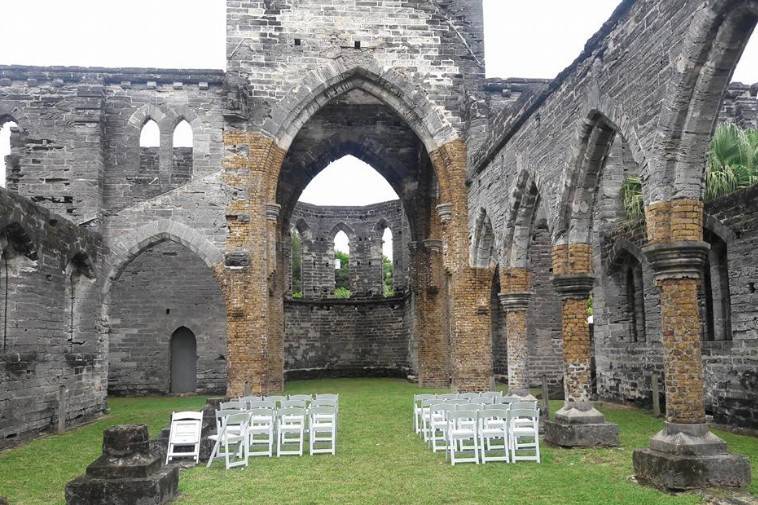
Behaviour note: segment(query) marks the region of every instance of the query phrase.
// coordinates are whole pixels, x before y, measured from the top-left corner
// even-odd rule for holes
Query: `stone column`
[[[545,440],[556,445],[567,447],[583,447],[618,446],[618,429],[615,424],[607,423],[602,414],[591,404],[591,364],[592,354],[587,309],[595,278],[590,273],[590,259],[591,249],[588,244],[574,244],[570,246],[555,246],[553,253],[554,274],[553,283],[562,300],[562,334],[564,361],[564,406],[556,413],[555,421],[547,421],[545,425]]]
[[[650,448],[635,450],[633,457],[634,469],[638,480],[663,488],[674,490],[700,488],[715,486],[736,487],[746,486],[752,477],[748,458],[729,454],[725,442],[710,432],[705,422],[703,365],[701,355],[701,330],[698,300],[698,286],[709,249],[709,245],[699,240],[649,244],[643,251],[655,273],[657,285],[661,294],[661,337],[663,348],[666,402],[666,423],[664,429],[651,439]]]
[[[535,399],[529,392],[528,363],[528,346],[527,317],[528,309],[532,294],[528,292],[503,293],[499,294],[500,301],[505,312],[507,337],[507,359],[509,395],[521,397],[527,400]]]

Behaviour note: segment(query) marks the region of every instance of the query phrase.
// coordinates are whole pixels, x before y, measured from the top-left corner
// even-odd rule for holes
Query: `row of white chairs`
[[[239,466],[247,466],[250,457],[261,456],[303,455],[306,434],[311,455],[324,453],[335,454],[339,400],[338,395],[298,395],[267,397],[245,397],[220,404],[220,409],[215,412],[217,431],[209,437],[215,443],[207,466],[217,459],[223,458],[227,469]],[[203,412],[175,412],[172,417],[166,463],[178,458],[194,458],[195,464],[199,462]]]
[[[498,401],[493,403],[489,401],[491,395],[486,395],[487,401],[468,395],[429,395],[414,399],[414,418],[416,407],[419,411],[421,419],[416,421],[420,428],[419,432],[434,452],[445,450],[446,456],[453,465],[464,462],[483,463],[495,461],[513,462],[522,461],[541,461],[539,442],[539,408],[536,401],[521,401],[521,399],[498,396]]]

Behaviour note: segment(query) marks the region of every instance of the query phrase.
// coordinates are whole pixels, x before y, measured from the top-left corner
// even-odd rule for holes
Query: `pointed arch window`
[[[625,282],[626,294],[626,305],[627,319],[629,322],[629,331],[630,341],[635,342],[646,342],[644,292],[643,273],[641,263],[635,258],[631,256],[626,266]]]
[[[159,179],[160,137],[160,130],[156,121],[149,119],[143,126],[140,133],[140,156],[139,175],[143,183],[157,183]]]
[[[176,126],[173,133],[172,164],[172,183],[177,184],[185,183],[191,179],[193,170],[193,131],[189,122],[183,119]]]
[[[382,235],[382,279],[383,293],[384,297],[390,297],[395,296],[394,271],[395,270],[394,255],[394,244],[393,233],[389,226],[385,226]]]
[[[720,237],[706,228],[704,232],[704,239],[712,246],[707,256],[702,285],[702,293],[704,314],[703,321],[703,339],[707,341],[724,341],[732,339],[731,311],[731,301],[728,270],[727,243]]]
[[[290,250],[291,270],[291,284],[290,288],[293,298],[303,298],[303,275],[302,236],[298,229],[294,227],[291,230],[291,246]]]
[[[351,294],[350,273],[350,264],[349,266],[350,250],[349,237],[342,229],[335,234],[333,241],[334,243],[334,255],[335,285],[334,296],[337,298],[350,298]]]
[[[13,121],[8,121],[4,122],[0,119],[0,187],[8,187],[7,182],[13,169],[14,161],[11,155],[12,145],[12,132],[17,131],[18,125]]]

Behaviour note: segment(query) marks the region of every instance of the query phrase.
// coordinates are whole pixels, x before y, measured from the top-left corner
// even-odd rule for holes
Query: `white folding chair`
[[[228,415],[223,416],[219,432],[209,438],[215,441],[214,448],[207,465],[209,468],[214,460],[223,457],[225,460],[226,469],[248,465],[249,452],[248,447],[248,429],[250,421],[250,413],[237,411]]]
[[[536,402],[522,402],[513,402],[510,407],[510,417],[509,430],[511,450],[511,459],[513,462],[522,461],[535,461],[540,464],[539,427],[539,409]],[[526,451],[533,454],[522,454],[521,451]]]
[[[311,455],[321,453],[326,453],[334,455],[336,451],[336,437],[337,415],[335,406],[327,406],[312,406],[310,410],[309,447]],[[318,446],[325,443],[329,445],[326,448]]]
[[[166,465],[173,459],[180,458],[194,458],[196,465],[199,461],[203,412],[173,412],[172,417],[167,452]],[[183,448],[184,450],[177,451],[176,448]],[[192,450],[187,451],[188,448]]]
[[[479,440],[481,459],[482,463],[499,461],[510,462],[509,425],[510,415],[508,407],[504,407],[499,405],[488,405],[479,411]]]
[[[423,421],[422,420],[422,414],[423,410],[421,404],[422,400],[431,398],[435,395],[429,394],[418,394],[414,395],[413,402],[413,429],[416,434],[421,434]]]
[[[263,408],[253,408],[248,411],[251,416],[248,431],[248,439],[249,455],[254,457],[259,456],[264,456],[273,457],[273,453],[275,437],[275,409],[261,407]],[[255,450],[256,446],[263,446],[264,450]]]
[[[427,398],[423,398],[420,402],[421,430],[424,442],[429,443],[431,434],[430,430],[431,418],[430,416],[431,412],[431,405],[444,402],[438,397],[433,395]]]
[[[446,434],[448,426],[448,413],[455,410],[459,404],[451,401],[447,402],[436,403],[430,406],[430,417],[429,425],[430,435],[429,440],[433,452],[436,452],[447,449],[447,438]]]
[[[283,407],[278,411],[277,426],[277,433],[278,437],[277,446],[277,457],[284,455],[295,455],[302,456],[306,418],[306,412],[305,408],[299,407]],[[296,450],[286,449],[286,446],[295,444],[297,448]]]
[[[448,422],[447,433],[447,440],[448,454],[452,465],[459,463],[469,462],[479,464],[479,445],[477,429],[478,429],[478,411],[475,409],[458,409],[447,413]],[[474,455],[468,457],[461,455],[467,453]],[[467,440],[472,445],[466,445]]]

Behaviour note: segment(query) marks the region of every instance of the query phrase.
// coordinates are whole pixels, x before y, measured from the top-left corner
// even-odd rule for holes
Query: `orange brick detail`
[[[565,380],[564,388],[567,402],[590,402],[591,360],[590,333],[587,318],[587,298],[570,298],[562,300],[562,327],[564,362],[565,370],[564,374]]]
[[[500,278],[501,292],[507,294],[528,292],[530,285],[530,276],[528,270],[525,268],[516,267],[518,268],[504,268],[500,270]]]
[[[250,265],[233,268],[219,268],[216,273],[225,293],[228,321],[227,396],[242,395],[247,386],[254,394],[263,394],[280,389],[283,363],[282,335],[283,329],[283,304],[269,298],[281,290],[275,276],[269,277],[275,257],[271,242],[276,241],[275,226],[266,217],[267,194],[272,173],[278,173],[285,154],[271,139],[259,134],[241,131],[226,131],[224,137],[227,155],[224,161],[224,182],[236,191],[237,196],[228,203],[226,211],[229,231],[225,245],[226,254],[245,254]]]
[[[515,310],[509,309],[506,313],[508,378],[509,389],[512,394],[524,395],[528,393],[529,384],[528,375],[528,348],[527,325],[527,309],[519,309]]]
[[[590,244],[578,243],[573,244],[562,244],[554,246],[552,253],[553,275],[564,275],[587,274],[592,272],[591,260],[592,252],[592,248]]]
[[[679,199],[668,202],[657,202],[650,205],[645,209],[648,237],[649,243],[659,243],[681,241],[701,241],[703,236],[704,206],[703,201],[690,199]]]
[[[704,395],[704,381],[701,351],[700,319],[698,301],[698,281],[694,279],[662,279],[658,283],[661,294],[661,326],[664,360],[667,420],[672,423],[693,424],[705,422]]]

